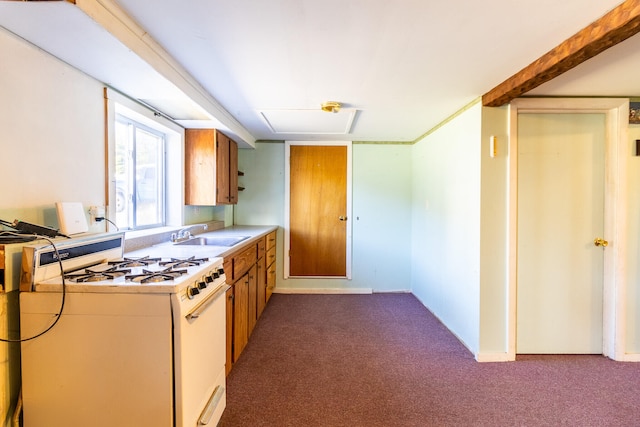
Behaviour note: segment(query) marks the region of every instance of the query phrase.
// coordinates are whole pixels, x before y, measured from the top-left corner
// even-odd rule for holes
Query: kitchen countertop
[[[194,256],[197,257],[224,257],[241,248],[255,242],[261,237],[273,231],[277,230],[278,226],[253,226],[235,225],[216,230],[202,233],[193,234],[194,238],[203,237],[226,237],[249,236],[249,238],[233,246],[193,245],[181,245],[170,242],[162,243],[125,253],[127,257],[145,256],[158,257],[170,257],[181,258]]]

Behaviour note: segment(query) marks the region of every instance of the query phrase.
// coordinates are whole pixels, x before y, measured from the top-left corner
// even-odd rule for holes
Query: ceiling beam
[[[627,0],[599,19],[583,29],[526,67],[483,95],[482,102],[484,106],[496,107],[501,106],[542,84],[560,75],[613,46],[640,32],[640,0]]]

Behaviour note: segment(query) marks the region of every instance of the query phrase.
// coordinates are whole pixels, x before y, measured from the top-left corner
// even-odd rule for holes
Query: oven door
[[[174,313],[175,334],[174,339],[176,403],[176,427],[216,426],[226,405],[225,360],[226,307],[224,295],[228,287],[222,280],[217,287],[215,282],[211,284],[193,300],[188,299],[185,294],[174,294],[178,308]]]

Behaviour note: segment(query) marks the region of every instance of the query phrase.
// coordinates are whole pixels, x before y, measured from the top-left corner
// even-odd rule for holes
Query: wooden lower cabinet
[[[227,326],[226,373],[228,374],[246,346],[250,336],[259,318],[263,311],[275,285],[275,231],[261,238],[255,243],[243,246],[235,252],[225,257],[223,261],[228,284],[230,288],[227,292]],[[273,240],[269,247],[269,235]]]
[[[234,301],[234,286],[231,286],[226,292],[226,353],[225,372],[227,376],[230,371],[233,364],[233,333]]]
[[[247,337],[251,335],[257,321],[257,266],[255,263],[250,269],[247,275],[248,303],[248,308],[247,312],[248,316],[247,333]]]
[[[276,284],[276,239],[277,235],[275,230],[266,236],[266,249],[265,262],[266,266],[265,275],[265,305],[271,297]]]
[[[267,269],[266,276],[266,290],[265,292],[266,301],[267,303],[272,294],[275,287],[276,281],[276,265],[274,261]]]
[[[262,256],[258,261],[256,265],[257,271],[257,317],[259,318],[263,311],[266,305],[267,299],[266,295],[267,287],[266,259],[267,257]]]
[[[235,363],[238,359],[241,353],[248,342],[248,297],[249,293],[248,284],[248,275],[245,275],[233,285],[234,289],[233,325],[233,362]]]

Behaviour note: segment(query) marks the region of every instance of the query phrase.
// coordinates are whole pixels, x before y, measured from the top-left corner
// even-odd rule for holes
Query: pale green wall
[[[238,169],[246,175],[239,177],[239,186],[246,188],[238,194],[238,203],[235,207],[234,214],[234,223],[245,225],[274,225],[283,226],[284,216],[284,178],[285,164],[284,143],[278,142],[258,142],[255,149],[239,149]]]
[[[185,206],[183,211],[184,219],[184,224],[196,224],[214,220],[225,221],[225,225],[232,225],[233,221],[232,217],[233,213],[233,206]]]
[[[410,291],[410,247],[408,243],[411,238],[411,173],[411,155],[412,147],[407,145],[378,145],[356,144],[353,148],[353,229],[354,241],[353,254],[354,276],[365,287],[368,283],[376,291]]]
[[[412,291],[435,315],[475,353],[479,349],[480,312],[480,209],[481,173],[480,165],[481,125],[482,106],[477,103],[414,145],[412,155],[413,185],[411,258],[412,278]]]
[[[353,189],[353,214],[351,220],[353,243],[353,259],[352,280],[340,279],[283,279],[283,231],[279,230],[278,249],[277,289],[357,289],[370,288],[374,291],[410,291],[410,267],[409,244],[411,229],[410,213],[411,197],[411,145],[354,144],[352,153]],[[235,209],[235,223],[244,225],[257,224],[267,224],[283,226],[284,216],[284,176],[285,144],[276,142],[257,142],[255,150],[239,150],[239,168],[246,174],[238,180],[246,189],[239,196],[239,202]]]

